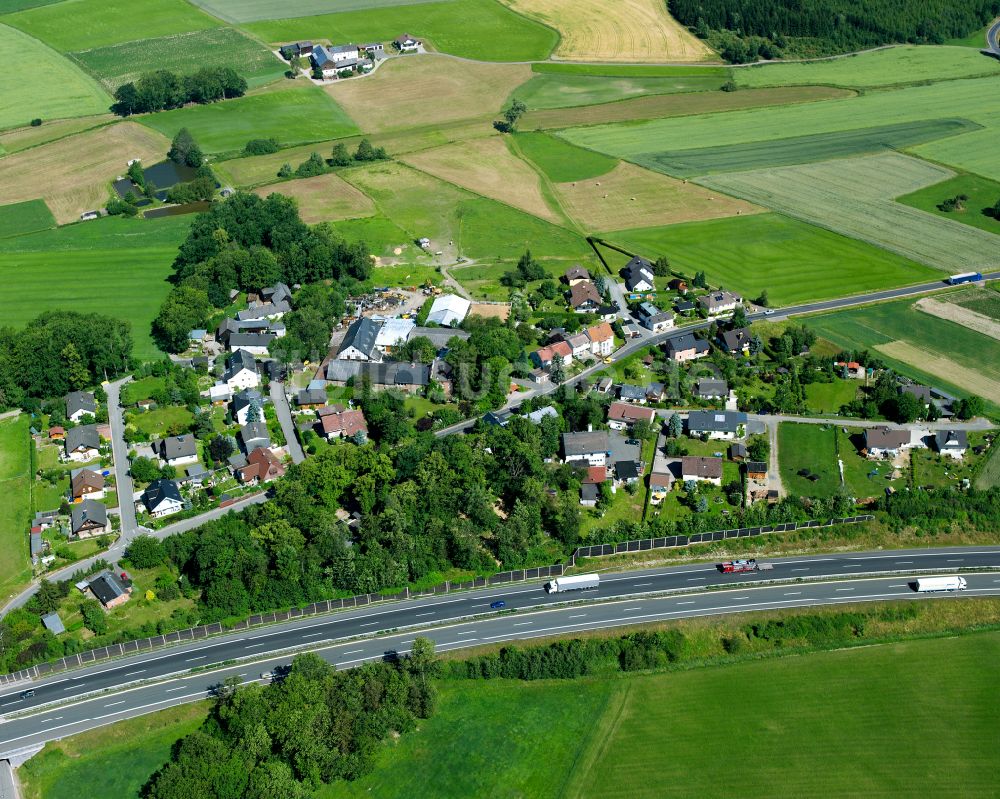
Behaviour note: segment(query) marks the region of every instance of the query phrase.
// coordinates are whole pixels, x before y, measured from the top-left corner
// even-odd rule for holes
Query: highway
[[[988,30],[986,35],[987,49],[991,51],[999,57],[1000,57],[1000,19],[997,19]]]
[[[350,666],[395,651],[403,654],[416,633],[428,636],[445,649],[691,616],[843,602],[917,597],[908,580],[923,570],[946,571],[1000,569],[1000,546],[859,553],[776,559],[772,571],[725,576],[712,563],[604,574],[598,591],[546,594],[540,583],[519,583],[466,592],[382,604],[204,639],[55,675],[7,689],[0,697],[0,748],[6,751],[204,696],[209,687],[236,673],[248,681],[292,658],[285,650],[317,650],[338,666]],[[1000,593],[999,573],[969,574],[968,596]],[[205,669],[248,658],[261,659],[206,673]],[[896,576],[861,579],[861,575],[897,571]],[[500,598],[507,604],[503,611],[491,610],[490,603]],[[20,691],[32,688],[35,695],[21,700]],[[30,716],[9,718],[24,711],[39,711]],[[182,676],[196,668],[198,674]],[[418,633],[414,628],[430,625]]]

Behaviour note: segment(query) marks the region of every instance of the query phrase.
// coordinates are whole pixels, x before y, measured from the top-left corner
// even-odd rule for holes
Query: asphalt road
[[[829,603],[917,597],[908,582],[919,571],[1000,568],[1000,546],[830,555],[772,560],[774,570],[757,574],[723,575],[710,563],[603,575],[599,590],[546,595],[540,583],[522,583],[448,595],[381,604],[197,641],[55,675],[15,687],[0,695],[0,714],[42,711],[22,718],[6,718],[0,725],[0,751],[36,743],[204,696],[207,688],[236,673],[250,680],[275,666],[288,663],[292,655],[279,653],[292,648],[318,650],[330,661],[344,667],[381,656],[392,649],[404,654],[419,625],[435,625],[418,633],[433,639],[444,649],[674,618]],[[970,575],[967,595],[1000,594],[1000,574]],[[187,672],[241,659],[261,657],[262,661],[183,677]],[[842,581],[853,576],[893,571],[897,576]],[[769,587],[766,581],[815,579]],[[491,601],[505,600],[504,612],[489,609]],[[36,694],[21,700],[20,691],[30,687]],[[667,591],[680,592],[664,598],[648,595]],[[106,692],[96,697],[72,702],[92,692]],[[722,591],[704,589],[736,585],[740,587]],[[153,679],[161,680],[154,685],[135,685]],[[372,638],[373,634],[392,631],[392,635]]]
[[[120,400],[121,387],[132,379],[127,377],[108,384],[106,388],[108,413],[111,430],[111,440],[116,480],[116,487],[119,505],[122,539],[129,539],[137,530],[137,519],[133,502],[134,488],[129,471],[128,451],[124,436],[124,420]]]
[[[283,433],[286,439],[286,449],[293,463],[301,463],[304,459],[304,453],[296,435],[295,424],[289,406],[284,384],[278,381],[272,381],[270,385],[270,397]]]
[[[998,18],[988,30],[986,36],[987,48],[1000,56],[1000,20]]]

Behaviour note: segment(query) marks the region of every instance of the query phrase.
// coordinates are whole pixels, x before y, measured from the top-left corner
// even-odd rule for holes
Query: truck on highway
[[[983,275],[979,272],[966,272],[952,275],[945,280],[950,285],[958,285],[968,283],[979,282],[983,280]]]
[[[719,564],[719,570],[724,573],[742,573],[773,570],[773,565],[769,563],[763,563],[759,562],[755,559],[739,559]]]
[[[926,592],[957,591],[966,589],[967,585],[966,578],[959,576],[940,576],[936,577],[923,577],[919,578],[915,581],[916,591],[921,593]]]
[[[595,589],[599,587],[600,578],[598,574],[584,574],[586,575],[565,576],[556,578],[545,584],[545,588],[546,592],[551,593],[563,592],[572,590]]]

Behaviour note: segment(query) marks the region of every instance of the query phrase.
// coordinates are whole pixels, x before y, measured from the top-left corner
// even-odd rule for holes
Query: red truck
[[[768,563],[760,563],[755,559],[741,559],[721,563],[718,567],[722,573],[740,573],[764,571],[773,569],[773,565]]]

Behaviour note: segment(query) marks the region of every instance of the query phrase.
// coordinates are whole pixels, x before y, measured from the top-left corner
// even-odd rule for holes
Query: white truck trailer
[[[600,578],[598,574],[588,574],[584,575],[566,576],[556,578],[545,584],[545,590],[549,593],[563,592],[572,590],[595,589],[599,587]]]
[[[967,586],[967,582],[965,578],[960,576],[937,576],[933,577],[924,577],[918,578],[915,582],[917,592],[930,592],[953,591],[964,590]]]

